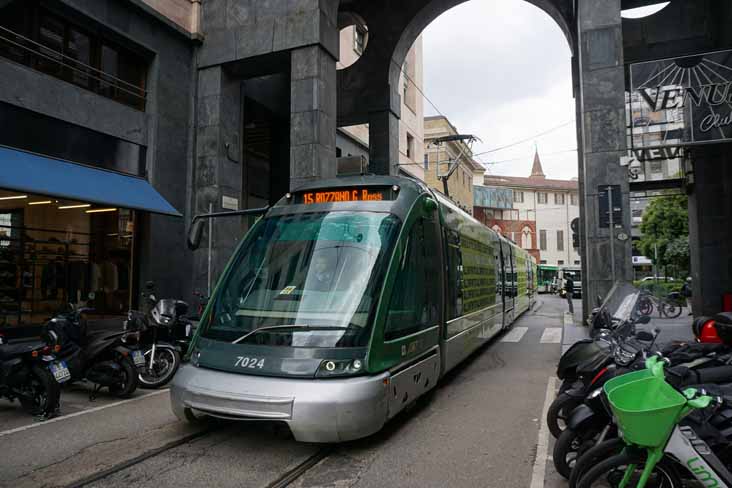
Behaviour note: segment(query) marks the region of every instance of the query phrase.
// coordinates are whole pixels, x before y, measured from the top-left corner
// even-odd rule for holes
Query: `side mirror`
[[[650,323],[651,319],[651,317],[647,315],[643,315],[636,320],[636,324],[646,324]]]
[[[192,224],[189,230],[187,242],[188,248],[191,250],[196,250],[200,246],[200,242],[202,237],[204,226],[204,219],[195,219]]]
[[[636,334],[636,338],[642,341],[653,341],[655,337],[654,336],[654,335],[649,332],[645,331],[640,331]]]

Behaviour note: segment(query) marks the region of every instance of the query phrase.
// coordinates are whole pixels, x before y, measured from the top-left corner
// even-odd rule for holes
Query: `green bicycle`
[[[679,392],[665,381],[663,361],[655,356],[646,361],[647,369],[619,376],[607,382],[604,387],[610,405],[626,447],[621,453],[604,460],[586,472],[578,484],[578,488],[596,488],[601,487],[624,488],[681,488],[683,484],[679,473],[683,468],[705,488],[732,488],[732,474],[691,426],[680,426],[679,422],[694,409],[703,409],[715,404],[722,404],[722,399],[702,394],[693,387]]]

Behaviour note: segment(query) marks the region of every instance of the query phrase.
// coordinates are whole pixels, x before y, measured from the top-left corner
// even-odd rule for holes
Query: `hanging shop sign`
[[[636,150],[650,147],[683,146],[729,141],[732,137],[732,49],[691,56],[630,64],[631,90],[627,100],[627,111],[633,146]]]
[[[499,209],[513,209],[513,190],[509,188],[504,188],[480,186],[474,186],[474,206],[486,208]]]

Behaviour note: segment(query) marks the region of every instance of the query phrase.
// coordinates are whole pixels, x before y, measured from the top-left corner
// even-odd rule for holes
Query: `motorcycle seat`
[[[43,347],[44,343],[37,341],[26,342],[15,344],[8,344],[0,345],[0,359],[6,360],[26,354]]]
[[[726,325],[732,325],[732,312],[722,312],[722,313],[715,314],[714,319],[717,324]]]

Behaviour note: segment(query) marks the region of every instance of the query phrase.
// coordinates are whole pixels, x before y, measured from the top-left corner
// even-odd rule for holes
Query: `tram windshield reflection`
[[[368,343],[379,291],[378,283],[382,280],[400,224],[399,219],[391,214],[368,212],[320,212],[269,217],[258,224],[240,250],[216,295],[213,311],[203,333],[204,337],[222,341],[275,346],[306,347],[361,347]]]

